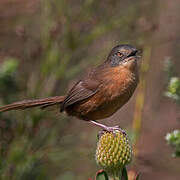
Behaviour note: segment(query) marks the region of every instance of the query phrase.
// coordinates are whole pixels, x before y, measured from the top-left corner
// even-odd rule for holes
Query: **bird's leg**
[[[126,134],[126,132],[117,125],[115,126],[110,127],[105,125],[92,120],[91,121],[87,121],[90,123],[102,128],[104,130],[110,132],[114,132],[112,131],[118,130],[122,132],[124,134]]]

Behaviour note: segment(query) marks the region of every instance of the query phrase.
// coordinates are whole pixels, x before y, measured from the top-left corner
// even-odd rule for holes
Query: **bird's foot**
[[[104,127],[104,130],[109,132],[113,132],[117,130],[122,132],[122,133],[126,135],[126,132],[121,128],[119,127],[121,126],[115,125],[117,126],[107,127],[109,126]]]
[[[126,132],[117,125],[115,126],[110,127],[103,124],[99,123],[95,121],[88,121],[91,123],[97,126],[102,128],[104,131],[111,132],[114,134],[116,130],[117,130],[121,131],[125,136],[126,134]]]

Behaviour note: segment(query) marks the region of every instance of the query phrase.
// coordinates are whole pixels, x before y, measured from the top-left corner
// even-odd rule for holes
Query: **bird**
[[[110,52],[105,61],[100,65],[94,68],[88,72],[78,81],[74,84],[72,88],[68,91],[66,95],[62,96],[57,96],[32,100],[26,100],[15,102],[11,104],[0,107],[0,113],[3,112],[13,110],[23,110],[29,108],[36,107],[40,107],[41,109],[45,109],[52,106],[56,106],[60,112],[66,112],[67,115],[76,117],[79,119],[86,121],[99,127],[106,131],[123,130],[118,126],[107,126],[98,122],[97,120],[105,119],[111,116],[116,112],[124,105],[126,104],[133,94],[138,84],[139,80],[138,64],[138,60],[140,56],[137,55],[138,50],[134,46],[126,44],[115,46]]]

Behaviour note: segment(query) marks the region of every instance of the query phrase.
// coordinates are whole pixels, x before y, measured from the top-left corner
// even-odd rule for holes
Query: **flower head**
[[[103,131],[103,133],[100,137],[97,145],[96,154],[96,160],[97,164],[101,166],[107,173],[112,174],[118,174],[121,169],[126,165],[131,162],[132,156],[132,152],[131,147],[129,143],[129,141],[126,135],[120,131],[118,130],[117,130],[113,132],[109,132]]]

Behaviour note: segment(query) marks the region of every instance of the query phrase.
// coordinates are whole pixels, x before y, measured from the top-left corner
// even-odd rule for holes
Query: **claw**
[[[115,133],[113,132],[117,130],[120,131],[125,135],[126,135],[126,132],[121,128],[117,125],[118,126],[114,126],[110,127],[107,126],[103,129],[109,132],[112,132]]]
[[[115,126],[109,127],[103,124],[99,123],[95,121],[88,121],[91,123],[99,127],[100,127],[105,131],[112,132],[114,135],[116,130],[117,130],[121,131],[125,136],[126,134],[126,132],[117,125]]]

